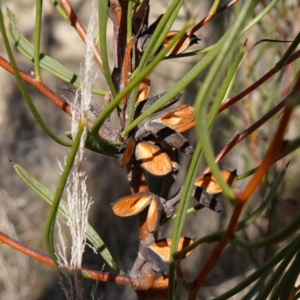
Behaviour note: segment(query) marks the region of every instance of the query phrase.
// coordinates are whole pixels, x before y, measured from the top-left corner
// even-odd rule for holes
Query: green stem
[[[295,240],[293,242],[288,245],[277,254],[261,267],[254,272],[243,281],[236,285],[235,287],[221,295],[213,299],[214,300],[223,300],[228,299],[236,294],[242,290],[248,287],[256,280],[260,278],[269,271],[281,261],[298,242],[299,241]],[[268,298],[263,298],[266,299]]]
[[[235,75],[242,60],[245,52],[245,47],[242,47],[240,52],[235,59],[228,71],[221,86],[216,98],[215,99],[207,120],[199,120],[200,131],[203,138],[202,142],[205,158],[208,164],[211,168],[212,172],[214,172],[219,176],[220,180],[224,178],[220,175],[220,171],[215,162],[215,158],[211,144],[209,136],[213,124],[215,120],[219,110],[220,105],[221,105],[229,91],[232,85],[232,81],[235,79]],[[230,187],[223,181],[226,184],[223,186],[221,185],[223,192],[229,199],[233,199],[234,195]],[[204,106],[203,108],[199,108],[200,112],[202,110],[205,112]],[[206,121],[207,123],[207,129],[206,126]],[[220,60],[220,65],[222,62]]]
[[[169,269],[169,278],[168,299],[171,300],[173,299],[173,295],[175,280],[175,262],[174,258],[172,254],[176,252],[178,248],[178,243],[184,224],[186,216],[186,212],[189,205],[190,197],[192,193],[193,189],[193,184],[196,178],[199,169],[202,156],[202,145],[199,143],[197,143],[192,159],[186,179],[183,190],[180,202],[179,203],[177,214],[174,225],[173,230],[171,248],[170,264]]]
[[[215,0],[210,10],[208,15],[211,15],[216,13],[218,6],[219,6],[220,0]]]
[[[224,56],[232,47],[240,32],[240,28],[252,10],[252,6],[255,1],[245,3],[237,19],[230,30],[224,35],[207,56],[210,57],[216,57],[215,61],[210,69],[209,74],[206,78],[202,87],[201,88],[197,97],[196,104],[201,107],[202,101],[204,104],[204,99],[208,99],[214,90],[213,89],[216,85],[215,79],[219,77],[220,69],[216,70],[221,66],[224,66]],[[169,300],[171,300],[174,288],[175,268],[175,263],[173,255],[177,252],[179,239],[181,235],[186,215],[186,212],[194,181],[196,177],[200,163],[201,154],[204,146],[203,141],[197,144],[195,152],[192,159],[192,163],[189,169],[188,175],[184,185],[182,197],[180,201],[177,214],[178,216],[175,221],[172,237],[172,241],[170,255],[169,280],[169,291],[168,289]],[[203,107],[200,111],[200,118],[202,117],[206,120],[205,112],[205,107]],[[196,115],[196,119],[199,120],[199,115],[197,116],[198,111],[195,108]],[[216,78],[212,78],[213,73]],[[204,87],[205,91],[202,91]],[[224,185],[228,185],[225,182]],[[217,179],[219,183],[218,177]],[[206,121],[205,122],[206,127]]]
[[[273,198],[277,190],[283,179],[286,172],[286,168],[284,168],[278,175],[276,179],[272,185],[267,195],[259,207],[247,217],[239,222],[238,221],[236,232],[254,223],[264,210],[269,204]],[[225,231],[223,230],[203,237],[197,240],[191,245],[174,254],[174,257],[179,257],[185,254],[194,249],[199,245],[203,243],[211,243],[216,241],[219,240],[224,233]]]
[[[300,272],[300,252],[298,249],[298,252],[294,260],[291,264],[289,268],[283,281],[280,297],[279,299],[281,300],[290,299],[290,297],[296,283],[297,278]]]
[[[183,3],[183,0],[173,0],[169,6],[163,17],[162,17],[153,34],[142,57],[138,68],[136,69],[134,74],[139,74],[146,66],[151,59],[155,54],[162,44],[165,38],[176,18],[181,7]]]
[[[182,1],[179,1],[175,6],[170,5],[167,11],[164,16],[160,21],[147,46],[144,52],[141,60],[138,67],[134,72],[132,78],[137,74],[144,70],[150,60],[160,47],[165,37],[169,31],[171,26],[178,14],[180,8],[182,4]],[[139,87],[138,84],[131,92],[129,102],[128,119],[125,130],[130,124],[133,120],[134,108],[135,103]],[[129,132],[125,132],[124,136],[125,140],[128,136]]]
[[[216,44],[212,51],[211,51],[201,60],[183,77],[167,92],[141,115],[137,118],[130,124],[124,129],[123,134],[124,136],[128,135],[130,131],[134,129],[140,123],[157,111],[173,98],[177,95],[187,86],[203,71],[204,71],[215,58],[219,50]],[[162,54],[160,52],[158,55]]]
[[[128,3],[127,20],[127,35],[126,39],[127,43],[129,43],[131,39],[132,35],[132,20],[133,4],[133,0],[129,0]]]
[[[49,255],[58,267],[57,258],[55,254],[55,250],[53,240],[54,231],[56,219],[57,214],[61,198],[70,173],[76,156],[76,154],[80,145],[81,136],[83,132],[85,126],[86,120],[84,117],[79,123],[77,132],[68,156],[66,162],[66,164],[63,171],[57,186],[56,190],[50,210],[46,223],[45,233],[45,237],[46,247]]]
[[[300,228],[300,212],[287,226],[273,234],[269,236],[264,238],[263,240],[255,242],[250,242],[240,239],[235,238],[235,239],[230,241],[230,243],[237,245],[244,248],[259,248],[273,244],[278,243],[284,240],[293,233]]]
[[[196,99],[195,108],[196,119],[199,120],[196,126],[199,140],[203,146],[203,152],[207,163],[210,167],[212,172],[227,198],[233,200],[235,196],[230,186],[225,181],[221,175],[219,167],[215,162],[215,158],[211,141],[209,135],[209,131],[217,113],[216,109],[209,117],[207,121],[206,116],[206,107],[210,98],[210,97],[216,88],[218,81],[226,65],[226,61],[224,61],[224,57],[230,56],[234,49],[233,45],[237,40],[239,38],[242,27],[245,21],[256,5],[257,1],[250,1],[245,3],[237,18],[237,19],[230,29],[221,39],[219,43],[223,43],[220,52],[209,71]],[[241,59],[239,55],[237,61]],[[221,101],[221,97],[217,100]]]
[[[20,89],[22,95],[25,100],[27,105],[29,108],[35,119],[41,127],[45,132],[47,134],[55,141],[60,144],[64,146],[70,147],[72,144],[68,142],[66,142],[58,137],[48,128],[39,114],[36,109],[28,93],[27,92],[25,85],[21,77],[14,58],[8,39],[5,27],[4,25],[2,9],[1,10],[2,4],[1,0],[0,1],[0,10],[1,8],[0,17],[0,29],[8,57],[13,69],[15,78]]]
[[[275,68],[275,69],[280,70],[284,67],[287,61],[294,51],[298,46],[300,42],[300,32],[299,32],[292,43],[289,47],[286,52],[278,62],[276,63]]]
[[[109,88],[114,98],[117,94],[112,78],[109,66],[107,51],[107,23],[108,5],[108,1],[106,0],[99,0],[98,4],[99,26],[100,51],[101,55],[104,74],[106,80]]]
[[[170,41],[169,45],[158,54],[141,73],[137,76],[118,94],[104,109],[99,116],[95,121],[92,128],[91,133],[96,136],[99,129],[101,127],[105,120],[128,93],[145,78],[162,59],[178,40],[180,40],[184,35],[186,30],[191,26],[191,22],[188,22],[180,32]]]
[[[54,193],[47,188],[38,181],[33,177],[24,169],[19,165],[13,162],[13,167],[22,180],[37,194],[42,198],[51,206],[54,198]],[[87,239],[89,240],[91,244],[102,257],[107,264],[112,268],[118,272],[121,272],[105,244],[101,238],[90,224],[88,224],[86,232]],[[68,214],[69,210],[68,203],[61,198],[60,204],[58,210],[62,215],[68,218]]]
[[[274,7],[278,2],[280,0],[273,0],[254,18],[250,21],[250,23],[246,25],[246,26],[241,33],[242,34],[243,34],[253,27],[256,24]]]
[[[300,245],[300,236],[299,236],[288,246],[290,246],[289,250],[286,254],[283,261],[281,263],[267,283],[256,298],[256,300],[264,300],[268,298],[268,296],[276,284],[280,279],[284,273],[285,270],[292,259],[299,249]]]
[[[55,8],[62,17],[67,21],[69,21],[69,19],[67,15],[63,9],[60,5],[57,0],[51,0],[51,1],[53,4]]]
[[[41,30],[42,10],[43,0],[36,0],[36,13],[35,26],[34,45],[34,74],[37,81],[42,82],[42,79],[40,71],[40,42]]]
[[[174,55],[171,55],[164,58],[164,60],[175,59],[185,57],[189,57],[198,55],[207,53],[211,51],[213,49],[214,45],[212,45],[205,48],[199,50],[187,52],[182,53]]]

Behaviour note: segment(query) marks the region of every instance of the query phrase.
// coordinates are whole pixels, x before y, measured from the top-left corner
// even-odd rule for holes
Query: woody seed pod
[[[194,184],[199,187],[206,190],[209,194],[214,195],[222,192],[222,190],[216,179],[211,173],[206,173],[208,174],[203,174],[201,175],[197,178],[196,179]],[[231,172],[227,171],[221,171],[221,175],[223,178],[228,184],[228,185],[232,186],[236,183],[237,179],[237,177],[236,170],[235,170]]]
[[[153,175],[158,176],[163,176],[169,174],[172,170],[172,165],[170,160],[167,154],[165,153],[158,147],[149,142],[141,142],[136,146],[135,153],[136,158],[140,163],[141,167],[145,169],[145,170]]]

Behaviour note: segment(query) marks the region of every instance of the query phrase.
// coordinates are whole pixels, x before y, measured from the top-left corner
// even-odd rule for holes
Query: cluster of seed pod
[[[165,180],[166,177],[171,176],[173,183],[179,170],[179,165],[178,156],[173,154],[178,150],[187,155],[193,154],[193,149],[188,140],[177,131],[194,121],[194,111],[192,107],[188,105],[183,105],[176,108],[169,108],[170,105],[179,100],[180,94],[165,107],[160,111],[150,117],[138,128],[132,132],[130,137],[119,147],[118,159],[119,163],[122,167],[126,166],[137,165],[142,168],[145,172]],[[148,232],[153,238],[143,243],[139,250],[138,256],[131,271],[130,275],[134,278],[138,277],[141,266],[146,263],[157,273],[157,279],[153,286],[149,289],[146,299],[153,296],[155,286],[160,285],[160,291],[167,292],[168,278],[168,268],[167,263],[169,260],[171,244],[171,239],[157,239],[157,234],[162,226],[172,214],[176,205],[180,201],[182,189],[181,187],[178,192],[173,196],[167,199],[162,196],[148,191],[135,193],[124,197],[112,204],[113,211],[117,216],[124,217],[134,216],[146,211],[147,215],[146,220],[146,227]],[[222,208],[213,195],[223,192],[214,177],[210,174],[203,174],[195,180],[192,196],[202,205],[216,212],[221,212]],[[137,104],[135,108],[135,117],[140,113],[162,95],[145,100]],[[222,177],[232,186],[236,181],[237,177],[235,172],[222,171]],[[192,244],[193,240],[187,237],[181,237],[178,248],[180,250]]]
[[[176,108],[170,107],[180,99],[180,93],[170,101],[159,111],[152,115],[143,123],[131,131],[129,135],[119,148],[117,153],[118,161],[121,167],[126,167],[132,194],[124,197],[112,204],[113,211],[117,216],[126,217],[138,215],[140,227],[140,240],[138,254],[129,275],[139,285],[135,287],[140,299],[146,300],[155,299],[166,299],[168,283],[168,267],[171,245],[171,239],[158,237],[161,226],[168,221],[181,197],[182,187],[173,196],[169,197],[170,190],[176,179],[179,169],[178,151],[190,156],[194,151],[188,140],[181,133],[191,126],[194,122],[194,108],[189,105],[182,105]],[[148,26],[149,10],[149,0],[137,6],[133,15],[132,26],[133,37],[130,41],[132,47],[122,56],[120,52],[115,53],[115,68],[112,75],[116,90],[119,91],[128,84],[128,76],[135,71],[162,17],[161,15],[152,25]],[[213,195],[221,192],[220,188],[214,178],[209,174],[205,174],[196,179],[191,196],[204,206],[216,212],[221,212],[222,208]],[[135,103],[132,121],[163,96],[164,93],[148,98],[151,84],[150,73],[140,84]],[[166,56],[179,54],[200,40],[194,35],[186,34],[167,52]],[[118,111],[121,128],[125,128],[129,115],[128,96],[123,99]],[[102,132],[107,134],[104,138],[114,141],[120,138],[108,120],[101,128]],[[115,48],[120,45],[120,41],[124,41],[124,50],[128,45],[124,35],[120,34],[121,27],[115,26]],[[178,251],[193,243],[193,239],[181,236],[178,247]],[[159,179],[161,187],[152,192],[149,183],[152,175]],[[158,51],[167,46],[171,39],[176,35],[177,31],[170,31],[167,35]],[[233,186],[237,175],[233,172],[223,172],[224,177]],[[114,21],[118,20],[118,12],[112,5],[109,9],[109,16]],[[111,99],[111,94],[107,93],[107,104]],[[191,253],[187,253],[182,259]],[[151,276],[152,280],[147,281]]]

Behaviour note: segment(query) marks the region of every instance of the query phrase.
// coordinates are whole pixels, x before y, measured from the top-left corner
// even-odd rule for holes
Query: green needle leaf
[[[21,53],[27,58],[32,61],[34,61],[34,47],[24,36],[19,33],[18,28],[17,20],[15,16],[11,10],[7,9],[7,13],[9,20],[8,33],[10,38],[20,53]],[[40,66],[59,78],[66,82],[72,83],[75,86],[79,88],[80,86],[80,78],[64,66],[52,58],[40,52],[39,60],[40,62]],[[92,92],[101,95],[105,95],[105,91],[97,89],[93,89]]]
[[[16,172],[25,183],[36,193],[49,204],[52,205],[54,197],[54,193],[47,188],[38,181],[19,165],[14,163],[13,166]],[[120,272],[120,270],[115,262],[112,257],[108,249],[101,238],[93,228],[91,225],[88,225],[86,234],[87,238],[95,249],[97,250],[107,264],[113,269]],[[68,207],[68,203],[61,199],[58,210],[63,216],[67,217]]]

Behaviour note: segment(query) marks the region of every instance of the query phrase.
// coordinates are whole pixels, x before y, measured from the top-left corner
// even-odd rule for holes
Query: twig
[[[72,115],[71,110],[71,109],[68,103],[67,103],[59,97],[51,90],[42,83],[38,81],[30,75],[19,69],[19,71],[20,75],[23,80],[31,85],[41,92],[43,94],[52,102],[62,110],[71,116]],[[12,67],[10,63],[1,56],[0,57],[0,66],[2,67],[12,74],[14,74],[13,68]]]
[[[4,243],[18,251],[28,256],[52,267],[56,267],[54,261],[49,257],[37,251],[22,244],[6,235],[0,231],[0,242]],[[128,276],[117,274],[113,274],[106,272],[99,271],[95,271],[83,268],[82,271],[84,277],[87,278],[107,282],[113,282],[118,284],[129,285],[136,285],[136,280],[130,280]],[[63,265],[64,268],[70,269],[68,265]]]
[[[198,292],[207,277],[219,260],[228,242],[228,239],[233,238],[239,217],[245,204],[261,182],[263,178],[279,152],[282,140],[292,113],[293,109],[292,105],[286,105],[282,116],[276,132],[271,143],[268,151],[262,163],[242,193],[236,195],[236,204],[226,231],[207,259],[207,261],[198,275],[194,283],[194,289],[190,294],[188,300],[195,300]],[[299,74],[296,83],[290,96],[293,97],[293,94],[300,91],[300,72]]]
[[[280,70],[274,67],[257,81],[252,85],[234,97],[230,99],[221,105],[219,110],[218,113],[220,113],[234,104],[256,89],[274,75],[278,72],[280,71]],[[286,66],[288,65],[300,57],[300,50],[291,55],[290,57],[287,61],[285,65]],[[196,120],[193,121],[186,126],[181,128],[176,132],[180,133],[184,132],[194,127],[196,123]]]
[[[71,23],[71,24],[75,29],[82,40],[86,43],[86,31],[75,13],[68,0],[60,0],[60,3],[67,15]],[[101,56],[99,51],[97,47],[95,45],[94,48],[94,55],[95,59],[101,70],[104,75],[104,71],[103,69]]]
[[[219,153],[216,157],[216,163],[219,163],[233,147],[254,132],[271,118],[284,108],[285,105],[288,98],[285,98],[279,103],[271,110],[257,121],[241,133],[236,133],[235,135],[228,143]],[[203,174],[209,172],[209,167],[208,167],[204,169]]]
[[[294,298],[294,297],[296,294],[300,289],[300,285],[299,284],[296,288],[295,286],[290,296],[289,300],[295,299]]]
[[[220,13],[222,12],[233,5],[239,1],[237,0],[232,0],[232,1],[225,5],[219,8],[215,13],[211,14],[209,14],[197,24],[188,32],[188,36],[191,36],[202,27],[205,25]]]

